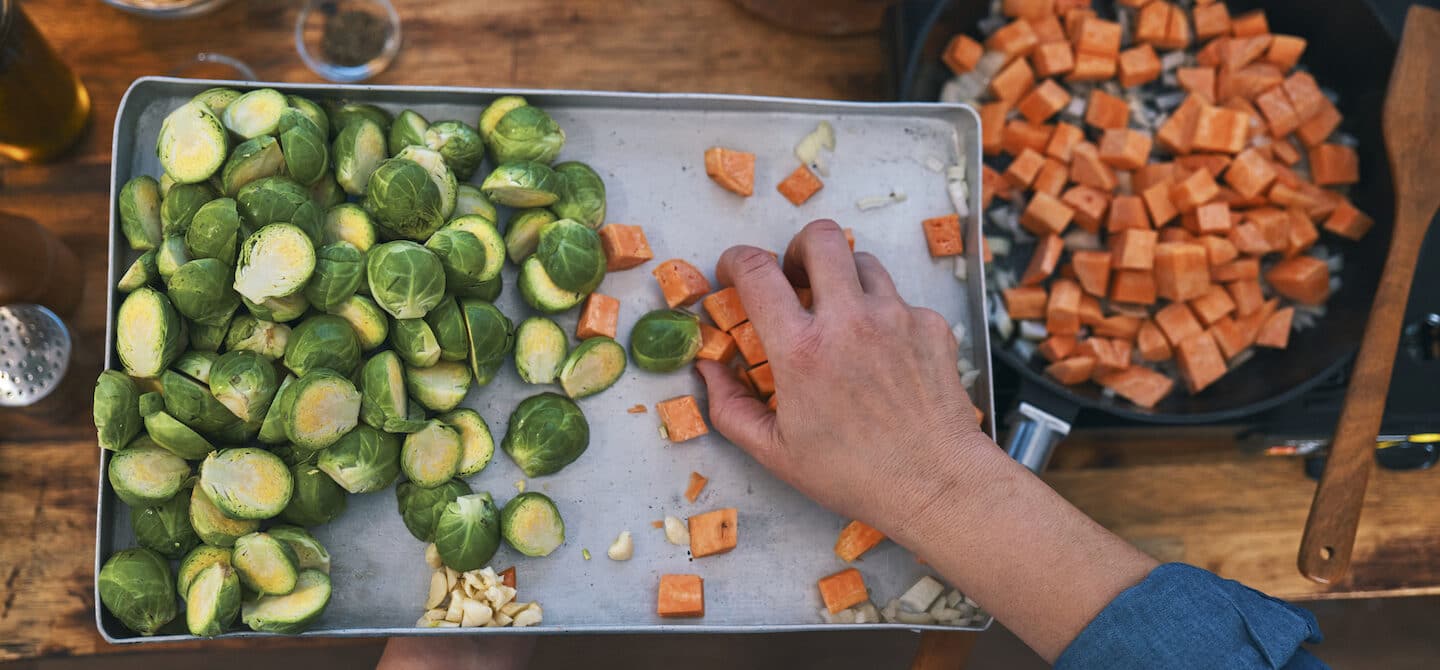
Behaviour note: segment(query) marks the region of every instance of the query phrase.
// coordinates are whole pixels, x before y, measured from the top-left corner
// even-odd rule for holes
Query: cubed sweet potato
[[[728,333],[733,337],[740,352],[749,365],[754,366],[766,361],[768,357],[752,322],[747,321],[732,328]]]
[[[1036,48],[1031,57],[1035,74],[1040,77],[1057,77],[1067,74],[1074,69],[1074,55],[1069,41],[1042,43]]]
[[[1032,184],[1032,189],[1038,193],[1045,193],[1055,198],[1059,198],[1069,180],[1069,169],[1065,163],[1048,157]]]
[[[1151,227],[1144,203],[1140,196],[1126,195],[1118,195],[1112,199],[1106,221],[1106,232],[1114,233],[1129,229],[1150,231]]]
[[[659,402],[656,407],[666,439],[672,442],[684,442],[707,434],[709,430],[701,413],[698,404],[693,396],[686,395]]]
[[[1255,345],[1271,348],[1282,349],[1287,348],[1289,335],[1291,331],[1294,311],[1294,307],[1287,307],[1276,311],[1265,320],[1258,333],[1255,340]]]
[[[1241,151],[1230,163],[1224,173],[1225,182],[1239,194],[1248,198],[1253,198],[1263,194],[1277,176],[1277,171],[1271,162],[1263,157],[1254,147]]]
[[[727,287],[704,298],[702,304],[706,312],[721,330],[727,331],[747,320],[748,316],[740,299],[738,290],[733,287]]]
[[[1028,55],[1039,43],[1038,39],[1031,25],[1025,21],[1012,21],[992,33],[985,43],[986,48],[1004,53],[1008,59],[1024,61],[1019,57]]]
[[[1107,295],[1112,259],[1112,255],[1109,251],[1089,250],[1077,250],[1071,253],[1071,265],[1074,269],[1078,281],[1085,292],[1098,297],[1103,297]]]
[[[1099,299],[1097,297],[1088,295],[1082,295],[1079,313],[1082,325],[1093,326],[1101,322],[1104,317]]]
[[[1078,282],[1066,279],[1056,279],[1051,284],[1046,310],[1046,331],[1053,335],[1073,335],[1079,332],[1080,324],[1078,313],[1080,300],[1082,293]]]
[[[884,534],[860,520],[852,520],[839,534],[834,549],[835,554],[844,562],[852,562],[871,549],[878,545],[886,539]]]
[[[1206,249],[1203,245],[1194,243],[1171,243],[1158,243],[1154,248],[1154,266],[1157,294],[1161,297],[1174,301],[1189,300],[1203,294],[1210,285],[1209,263]]]
[[[1095,362],[1095,374],[1116,370],[1121,370],[1130,366],[1132,346],[1128,341],[1119,341],[1103,337],[1092,337],[1081,341],[1077,349],[1077,356],[1093,358]]]
[[[654,256],[641,226],[611,223],[601,227],[598,232],[607,261],[607,271],[613,272],[633,268],[654,258]]]
[[[963,238],[959,217],[956,213],[927,219],[921,222],[930,255],[936,258],[963,254]]]
[[[1093,127],[1101,129],[1126,128],[1129,120],[1130,110],[1127,102],[1123,99],[1109,94],[1097,87],[1091,91],[1087,103],[1085,118],[1085,122]]]
[[[1179,213],[1170,199],[1171,182],[1167,180],[1152,184],[1144,188],[1140,196],[1150,217],[1156,227],[1162,226],[1174,219]]]
[[[776,390],[772,367],[767,362],[751,368],[748,373],[752,382],[755,386],[757,392],[763,397],[774,394]]]
[[[1158,44],[1166,41],[1166,34],[1170,19],[1171,10],[1175,8],[1163,0],[1158,2],[1149,2],[1140,8],[1135,20],[1134,29],[1134,37],[1137,42]]]
[[[1045,368],[1045,373],[1065,385],[1074,385],[1082,383],[1090,379],[1095,367],[1095,358],[1087,356],[1073,356],[1060,361],[1053,363]]]
[[[1307,120],[1302,122],[1294,133],[1306,147],[1312,147],[1325,142],[1339,126],[1342,120],[1342,116],[1336,107],[1326,99],[1322,97],[1323,102],[1316,113]]]
[[[789,175],[777,185],[777,191],[794,205],[798,206],[803,204],[822,188],[823,184],[817,176],[805,165],[800,165]]]
[[[1216,95],[1216,67],[1198,66],[1196,67],[1181,67],[1176,70],[1176,78],[1181,88],[1206,103],[1214,104]]]
[[[614,339],[617,333],[620,303],[618,299],[610,296],[598,293],[591,293],[586,299],[576,326],[576,335],[578,339],[583,340],[593,337],[602,336]]]
[[[1133,365],[1121,370],[1103,372],[1096,375],[1096,382],[1102,386],[1111,389],[1118,395],[1142,407],[1152,408],[1173,390],[1174,382],[1170,377],[1149,368]]]
[[[1284,251],[1288,246],[1288,229],[1290,218],[1285,211],[1275,208],[1257,208],[1245,212],[1246,219],[1255,222],[1264,238],[1268,247],[1272,251]]]
[[[1313,305],[1322,305],[1329,296],[1329,269],[1325,261],[1309,256],[1301,256],[1282,260],[1275,264],[1265,275],[1268,282],[1280,295],[1304,304]]]
[[[1253,335],[1241,324],[1229,317],[1224,317],[1215,323],[1208,331],[1225,360],[1232,360],[1250,346],[1253,341]]]
[[[1157,131],[1155,139],[1160,146],[1173,154],[1182,155],[1191,152],[1196,126],[1201,110],[1209,105],[1197,95],[1192,93],[1174,110],[1166,121],[1162,123]]]
[[[1188,19],[1183,11],[1178,7],[1171,5],[1169,11],[1164,37],[1154,43],[1156,47],[1165,50],[1177,50],[1186,48],[1191,44],[1192,36]]]
[[[1325,222],[1324,227],[1326,231],[1351,240],[1360,240],[1374,224],[1373,219],[1357,209],[1347,198],[1333,211]]]
[[[1252,221],[1247,221],[1234,227],[1228,238],[1234,245],[1240,253],[1251,256],[1262,256],[1273,250],[1263,231],[1259,225]]]
[[[1113,266],[1118,269],[1149,270],[1153,268],[1155,263],[1155,251],[1158,234],[1154,230],[1135,228],[1126,228],[1109,237],[1109,244]]]
[[[1027,267],[1020,280],[1021,286],[1032,286],[1042,283],[1052,275],[1057,266],[1064,247],[1064,241],[1056,233],[1040,237]]]
[[[1054,128],[1049,125],[1035,125],[1021,119],[1013,119],[1005,123],[1001,135],[1001,150],[1014,156],[1018,156],[1027,148],[1036,152],[1042,152],[1046,147]]]
[[[1311,173],[1314,183],[1322,186],[1352,184],[1358,181],[1359,177],[1357,152],[1347,145],[1322,143],[1309,149],[1309,158]]]
[[[1197,235],[1222,235],[1228,232],[1232,226],[1230,208],[1224,201],[1212,201],[1196,208],[1193,214],[1193,227],[1189,229]]]
[[[1271,134],[1276,137],[1282,137],[1294,131],[1300,124],[1299,118],[1289,100],[1281,88],[1277,87],[1263,92],[1255,97],[1255,105],[1263,115]]]
[[[1196,238],[1199,243],[1206,247],[1208,261],[1212,268],[1229,262],[1235,259],[1239,254],[1233,243],[1226,238],[1214,235],[1204,235]]]
[[[1083,142],[1077,144],[1072,151],[1071,170],[1071,178],[1075,183],[1090,186],[1108,192],[1113,192],[1116,188],[1118,182],[1114,171],[1100,160],[1097,147],[1089,142]]]
[[[661,264],[651,273],[657,279],[668,306],[674,308],[693,304],[711,291],[711,284],[697,268],[683,259],[670,259]]]
[[[822,599],[828,611],[832,614],[837,613],[866,601],[870,598],[861,573],[854,568],[849,568],[820,579],[818,585]]]
[[[1169,225],[1158,230],[1160,242],[1197,242],[1197,236],[1193,233],[1186,229],[1181,225]]]
[[[988,165],[982,167],[982,209],[988,209],[997,193],[1008,193],[1010,188],[1003,175]],[[1001,197],[1008,198],[1008,194]]]
[[[1150,44],[1142,44],[1119,53],[1117,65],[1119,84],[1127,88],[1141,85],[1158,79],[1161,72],[1161,63],[1153,48]]]
[[[1014,186],[1028,188],[1033,182],[1039,171],[1044,164],[1045,157],[1033,149],[1026,147],[1018,154],[1003,173],[1006,179]]]
[[[1046,360],[1053,363],[1065,359],[1074,353],[1078,344],[1078,340],[1074,334],[1068,335],[1052,335],[1041,342],[1037,349]]]
[[[1297,71],[1284,78],[1282,85],[1284,90],[1302,123],[1308,121],[1325,109],[1327,105],[1331,104],[1320,89],[1315,79],[1307,72]]]
[[[1191,148],[1196,151],[1209,151],[1233,154],[1242,150],[1247,143],[1249,127],[1249,117],[1241,112],[1222,107],[1207,106],[1200,107],[1192,137]]]
[[[1195,35],[1200,40],[1208,40],[1215,37],[1228,34],[1230,30],[1230,17],[1227,6],[1222,2],[1209,3],[1211,4],[1197,5],[1192,12]]]
[[[1278,67],[1283,71],[1289,71],[1297,65],[1307,46],[1307,41],[1303,38],[1296,36],[1280,34],[1274,34],[1264,57],[1266,61]]]
[[[1105,130],[1098,147],[1100,160],[1108,166],[1122,170],[1135,170],[1145,165],[1148,160],[1152,142],[1151,136],[1147,133],[1126,128],[1115,128]]]
[[[1212,276],[1215,281],[1227,282],[1240,280],[1257,279],[1260,274],[1259,260],[1255,258],[1240,258],[1225,264],[1212,267]]]
[[[1002,290],[1002,294],[1008,315],[1014,320],[1038,320],[1044,318],[1048,297],[1047,292],[1043,286],[1021,286]]]
[[[1061,197],[1061,202],[1068,206],[1072,209],[1075,223],[1087,231],[1094,233],[1099,232],[1101,224],[1105,217],[1110,203],[1110,198],[1107,192],[1101,189],[1085,185],[1076,185],[1068,189]]]
[[[1129,342],[1133,342],[1143,321],[1140,317],[1123,314],[1115,314],[1104,318],[1099,322],[1091,326],[1093,335]]]
[[[1071,72],[1064,78],[1069,82],[1091,82],[1108,80],[1114,78],[1117,68],[1117,57],[1085,52],[1076,52],[1075,57],[1075,62]]]
[[[1189,305],[1192,311],[1203,325],[1209,326],[1234,312],[1236,307],[1228,291],[1220,284],[1212,284],[1205,292],[1189,301]]]
[[[1095,18],[1089,18],[1081,24],[1078,37],[1074,40],[1075,48],[1078,53],[1088,53],[1112,57],[1116,56],[1120,53],[1121,35],[1121,26],[1116,22]]]
[[[733,338],[721,329],[700,323],[701,337],[701,348],[695,356],[699,359],[727,363],[734,357],[738,350]]]
[[[738,516],[736,508],[723,508],[689,517],[688,524],[691,557],[696,558],[729,552],[738,545]]]
[[[1259,282],[1255,280],[1242,280],[1229,283],[1225,285],[1235,307],[1235,313],[1237,317],[1247,316],[1262,308],[1265,301]]]
[[[954,36],[947,45],[942,57],[943,62],[949,67],[954,74],[959,75],[973,70],[983,54],[984,48],[980,43],[967,35],[961,33]]]
[[[709,177],[724,188],[742,196],[753,196],[755,154],[721,147],[710,147],[704,154],[706,172]]]
[[[697,575],[663,574],[660,579],[657,600],[657,614],[661,617],[671,618],[682,617],[704,617],[705,609],[703,579]]]
[[[982,148],[985,155],[990,156],[1001,154],[1003,146],[1003,132],[1007,114],[1012,105],[1004,100],[980,105],[978,112],[980,117]]]
[[[1273,142],[1270,146],[1274,159],[1282,163],[1287,166],[1292,166],[1299,162],[1301,155],[1299,151],[1289,138],[1281,138]]]
[[[1153,362],[1168,360],[1173,356],[1171,345],[1163,333],[1153,321],[1148,320],[1141,323],[1136,336],[1136,347],[1142,360]]]
[[[1064,231],[1074,216],[1074,210],[1060,200],[1044,192],[1035,192],[1021,216],[1020,224],[1028,231],[1037,236],[1057,235]]]
[[[1044,152],[1046,156],[1059,160],[1068,164],[1072,157],[1073,148],[1079,143],[1084,141],[1084,135],[1083,130],[1076,126],[1063,122],[1057,123],[1044,148]]]
[[[1231,34],[1238,37],[1268,34],[1270,32],[1267,19],[1264,11],[1257,9],[1234,17],[1231,22]]]
[[[1205,170],[1195,170],[1184,179],[1172,187],[1170,191],[1170,200],[1177,210],[1183,213],[1192,211],[1218,196],[1219,188],[1210,173]]]
[[[1233,37],[1225,42],[1220,53],[1222,72],[1239,70],[1261,58],[1269,45],[1271,38],[1269,34],[1238,37]]]
[[[1023,97],[1019,101],[1016,108],[1020,114],[1033,124],[1041,124],[1060,111],[1069,103],[1071,96],[1067,90],[1051,79],[1046,79],[1034,87]]]
[[[1141,305],[1152,305],[1157,301],[1156,288],[1153,271],[1149,270],[1122,270],[1114,270],[1112,278],[1110,296],[1111,302]]]
[[[1221,377],[1227,370],[1224,359],[1211,333],[1202,331],[1187,338],[1178,344],[1175,350],[1176,358],[1182,377],[1186,380],[1187,387],[1192,394],[1201,392]]]
[[[1001,4],[1001,13],[1005,16],[1023,19],[1033,23],[1034,19],[1048,15],[1053,16],[1054,0],[1004,0]]]
[[[1040,47],[1054,43],[1068,43],[1068,38],[1066,32],[1057,15],[1049,7],[1041,8],[1039,15],[1026,18],[1037,38],[1038,44],[1036,49],[1029,55],[1033,61]],[[1044,4],[1051,4],[1048,0],[1044,0]]]
[[[1034,84],[1034,73],[1026,59],[1022,58],[1016,58],[1003,68],[991,79],[989,89],[999,100],[1016,101],[1026,94]],[[1010,25],[1025,25],[1022,21]]]
[[[1186,304],[1177,302],[1160,309],[1153,316],[1154,323],[1162,332],[1169,343],[1173,347],[1188,338],[1203,331],[1201,324]]]
[[[1286,210],[1289,221],[1287,231],[1287,244],[1284,251],[1286,257],[1292,257],[1305,252],[1318,240],[1319,233],[1312,219],[1303,211],[1297,208],[1290,208]],[[1337,208],[1336,212],[1341,211]]]

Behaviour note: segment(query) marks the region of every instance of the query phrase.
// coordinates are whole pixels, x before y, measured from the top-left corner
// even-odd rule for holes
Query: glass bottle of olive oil
[[[75,142],[86,126],[90,111],[90,98],[81,81],[59,57],[21,10],[15,0],[0,0],[0,156],[27,162],[42,161],[55,157]]]

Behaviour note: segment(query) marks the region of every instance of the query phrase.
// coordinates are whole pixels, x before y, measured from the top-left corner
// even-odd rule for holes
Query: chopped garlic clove
[[[460,626],[459,622],[443,621],[438,621],[433,623],[430,627],[435,628],[459,628]]]
[[[850,624],[855,623],[856,615],[855,611],[848,609],[837,613],[835,616],[835,623]]]
[[[484,587],[487,588],[500,584],[502,580],[496,572],[492,568],[487,566],[479,571],[478,575],[481,580]]]
[[[444,608],[434,608],[432,609],[428,609],[422,616],[422,618],[432,621],[439,621],[444,620],[447,610]]]
[[[453,590],[459,578],[459,573],[450,567],[447,566],[443,568],[446,581],[446,591]]]
[[[445,616],[445,620],[454,622],[458,624],[463,618],[463,604],[467,600],[462,597],[452,597]]]
[[[513,618],[519,613],[525,609],[530,604],[526,603],[514,602],[513,601],[506,604],[499,609],[500,613]]]
[[[607,555],[611,560],[620,561],[626,561],[632,558],[633,554],[633,541],[630,531],[622,531],[613,543],[607,550]]]
[[[690,542],[690,536],[687,524],[675,516],[667,515],[664,519],[664,525],[665,537],[670,544],[680,546],[689,546]]]
[[[442,571],[437,571],[432,574],[428,596],[425,602],[425,608],[428,609],[437,607],[441,605],[448,594],[448,590],[446,582],[446,574]]]
[[[443,568],[443,563],[438,553],[438,549],[434,543],[427,544],[424,555],[426,564],[433,569],[437,570]]]
[[[919,613],[919,614],[908,612],[902,610],[897,613],[895,620],[902,624],[915,625],[925,625],[934,623],[933,617],[927,613]]]
[[[492,608],[485,604],[476,600],[465,600],[462,606],[463,614],[461,621],[462,627],[478,627],[487,624],[493,616],[493,612]]]
[[[901,596],[899,603],[903,608],[911,612],[926,612],[934,601],[944,592],[945,588],[943,584],[929,576],[924,576]]]
[[[513,621],[512,617],[510,617],[502,613],[498,613],[493,616],[492,621],[500,626],[509,626]]]
[[[531,603],[531,606],[522,611],[513,618],[512,625],[515,627],[526,627],[538,624],[542,622],[543,613],[539,605]]]

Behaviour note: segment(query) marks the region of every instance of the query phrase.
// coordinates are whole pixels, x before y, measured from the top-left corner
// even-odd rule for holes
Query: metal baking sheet
[[[271,87],[317,100],[339,98],[378,104],[395,112],[411,107],[432,120],[456,118],[473,124],[484,105],[500,94],[520,93],[553,115],[568,135],[561,159],[585,160],[597,169],[607,183],[609,221],[643,225],[657,259],[685,258],[710,275],[723,249],[741,242],[781,251],[794,233],[810,220],[827,216],[854,230],[857,248],[875,253],[889,267],[904,298],[964,325],[972,340],[965,350],[982,373],[973,391],[993,436],[989,348],[984,318],[978,215],[969,217],[965,229],[970,282],[955,279],[952,260],[931,261],[918,225],[923,218],[953,212],[944,175],[927,167],[930,156],[946,164],[981,165],[978,116],[962,105],[851,103],[759,97],[448,88],[305,85],[142,78],[129,88],[116,116],[111,197],[133,175],[161,173],[153,146],[164,115],[208,86]],[[592,426],[591,445],[582,458],[557,475],[527,480],[527,487],[554,497],[567,525],[566,543],[548,558],[528,558],[502,546],[491,565],[517,567],[521,600],[541,602],[545,621],[538,629],[415,629],[430,580],[421,544],[402,525],[392,490],[350,498],[344,516],[314,532],[332,553],[333,600],[307,636],[354,636],[599,632],[733,632],[825,629],[815,580],[845,567],[831,552],[836,535],[846,522],[777,480],[716,433],[679,445],[660,438],[654,403],[685,394],[705,395],[697,374],[647,374],[632,365],[616,387],[580,402]],[[732,506],[738,508],[740,544],[734,552],[692,561],[685,548],[669,545],[651,521]],[[838,144],[823,191],[797,208],[772,189],[796,164],[792,147],[822,119],[834,124]],[[906,549],[886,542],[856,563],[880,606],[928,572]],[[715,186],[704,174],[702,152],[714,144],[756,152],[756,196],[742,199]],[[707,616],[691,620],[661,620],[654,612],[656,586],[662,573],[696,573],[705,577]],[[621,299],[620,340],[640,315],[663,305],[650,265],[608,275],[599,291]],[[488,387],[472,389],[464,404],[481,412],[499,442],[509,414],[521,399],[543,390],[520,382],[511,364]],[[134,545],[126,507],[115,498],[102,474],[100,480],[96,569],[113,550]],[[468,483],[504,504],[524,476],[501,452]],[[176,640],[185,635],[135,637],[96,606],[99,631],[111,642]],[[111,286],[136,254],[125,246],[111,211]],[[517,323],[529,313],[514,287],[514,269],[507,266],[500,308]],[[634,533],[635,555],[629,562],[610,562],[604,551],[622,529]],[[905,201],[860,213],[856,199],[902,188]],[[681,496],[691,470],[711,478],[695,505]],[[979,213],[979,178],[969,180],[969,211]],[[114,367],[112,322],[107,328],[107,366]],[[573,333],[574,312],[556,320]],[[636,403],[652,408],[645,415],[625,412]],[[878,623],[855,628],[921,628]],[[121,296],[111,293],[111,315]],[[225,637],[260,635],[239,630]]]

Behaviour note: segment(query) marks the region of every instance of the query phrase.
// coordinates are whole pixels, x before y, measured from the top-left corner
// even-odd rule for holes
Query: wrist
[[[928,444],[919,457],[911,460],[910,472],[896,481],[907,482],[886,499],[885,517],[877,527],[894,541],[918,554],[931,543],[936,531],[942,529],[954,530],[964,520],[956,517],[970,513],[983,514],[995,501],[989,500],[987,483],[995,481],[1000,468],[1013,464],[1005,453],[983,433],[973,432]]]

